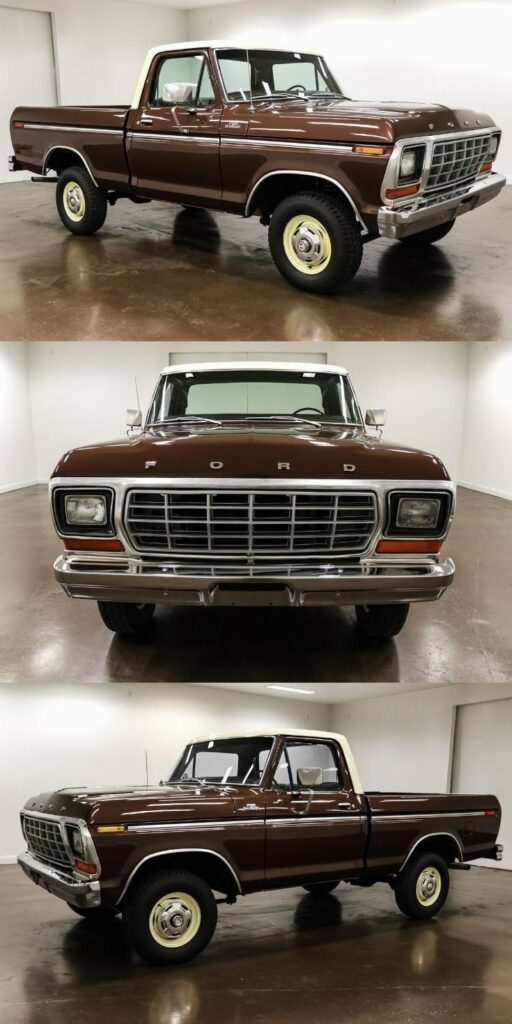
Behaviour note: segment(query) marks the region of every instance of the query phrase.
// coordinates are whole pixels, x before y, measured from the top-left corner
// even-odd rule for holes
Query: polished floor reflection
[[[510,629],[510,595],[512,591],[512,504],[505,500],[460,488],[456,518],[444,550],[457,564],[456,581],[439,602],[412,606],[406,627],[395,641],[370,641],[358,634],[352,609],[173,608],[162,606],[157,610],[152,631],[144,642],[117,638],[104,627],[94,602],[67,599],[53,579],[52,564],[61,547],[50,520],[46,488],[39,486],[0,495],[0,548],[3,553],[0,599],[0,682],[201,682],[280,681],[395,682],[419,683],[464,681],[477,683],[510,681],[512,661],[512,633]]]
[[[402,244],[379,240],[365,247],[362,268],[354,280],[340,296],[311,296],[289,287],[276,270],[269,255],[266,230],[255,220],[183,209],[159,203],[138,207],[122,201],[109,211],[105,229],[91,239],[69,236],[56,217],[54,186],[19,182],[0,186],[0,340],[36,340],[252,340],[492,340],[512,337],[512,295],[509,285],[512,274],[512,188],[506,189],[496,201],[460,219],[450,236],[421,256]]]
[[[3,1024],[147,1024],[207,1024],[224,1020],[230,1024],[338,1024],[344,1020],[359,1024],[427,1024],[507,1024],[512,1018],[512,981],[510,970],[512,951],[512,873],[473,867],[469,873],[451,873],[452,891],[442,915],[430,922],[411,922],[400,915],[387,885],[363,891],[342,884],[331,897],[313,897],[297,889],[242,898],[234,907],[220,907],[219,926],[208,949],[192,963],[175,969],[152,968],[139,961],[126,945],[120,920],[99,926],[79,920],[64,904],[35,887],[13,866],[0,867],[1,947],[0,1018]]]

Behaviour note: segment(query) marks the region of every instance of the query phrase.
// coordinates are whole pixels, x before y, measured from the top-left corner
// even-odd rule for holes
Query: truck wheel
[[[429,245],[441,240],[451,231],[455,223],[455,219],[445,223],[423,231],[404,237],[399,241],[414,246],[418,246]]]
[[[136,604],[98,601],[98,607],[104,624],[115,633],[122,635],[140,635],[146,633],[149,627],[155,608],[155,604]]]
[[[336,889],[339,884],[339,880],[334,881],[315,883],[302,886],[304,890],[313,895],[325,895],[330,893]]]
[[[404,915],[416,919],[424,919],[431,918],[441,910],[447,898],[450,883],[449,872],[446,862],[439,854],[426,852],[411,859],[397,878],[395,884],[395,897],[398,907]]]
[[[351,211],[344,203],[329,195],[304,192],[290,195],[278,205],[271,218],[269,230],[269,245],[274,262],[287,281],[299,289],[317,293],[327,293],[336,291],[353,278],[360,266],[362,255],[362,243],[360,229]]]
[[[68,907],[75,913],[86,920],[90,920],[94,922],[103,922],[114,919],[120,912],[116,907],[80,907],[67,903]]]
[[[97,187],[84,167],[77,166],[65,169],[59,176],[56,188],[56,198],[58,213],[65,227],[71,232],[78,235],[91,235],[101,228],[105,220],[107,212],[107,200],[105,192]]]
[[[135,886],[127,900],[123,915],[131,939],[136,950],[141,957],[153,964],[164,965],[180,964],[191,960],[204,949],[212,937],[217,923],[217,905],[211,889],[201,878],[189,872],[171,870],[160,872],[146,878]]]
[[[356,616],[359,627],[368,637],[380,639],[390,638],[399,634],[407,619],[409,610],[409,604],[399,604],[360,606],[355,607]]]

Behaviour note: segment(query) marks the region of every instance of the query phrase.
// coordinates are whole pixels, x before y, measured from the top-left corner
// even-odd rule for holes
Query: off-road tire
[[[396,902],[400,910],[404,915],[414,919],[421,920],[428,919],[436,915],[442,908],[448,895],[450,883],[449,869],[445,860],[438,853],[431,853],[427,851],[412,857],[403,870],[396,878],[394,890]],[[429,868],[434,869],[440,876],[440,888],[438,896],[432,904],[426,905],[419,900],[417,893],[417,884],[422,872]]]
[[[326,895],[334,891],[339,884],[339,880],[335,881],[314,883],[301,886],[305,891],[312,895]]]
[[[455,223],[455,219],[442,224],[438,225],[429,229],[410,235],[399,240],[402,242],[417,247],[426,245],[430,245],[439,241],[445,237],[451,230]]]
[[[128,934],[135,949],[141,957],[152,964],[166,966],[187,962],[201,953],[213,936],[217,921],[217,905],[211,889],[201,878],[188,871],[168,870],[155,873],[143,879],[130,890],[123,909],[123,917]],[[200,911],[200,920],[198,928],[189,941],[181,945],[169,946],[162,944],[153,936],[150,925],[153,910],[159,899],[170,893],[179,893],[191,896]]]
[[[107,202],[106,193],[95,185],[87,171],[82,166],[75,166],[66,169],[59,176],[56,188],[56,201],[58,213],[63,224],[71,233],[78,235],[92,235],[102,227],[105,221],[107,212]],[[65,196],[66,188],[72,183],[76,183],[83,198],[83,211],[80,215],[80,219],[73,219],[73,215],[68,210]]]
[[[406,622],[409,611],[409,604],[402,604],[356,606],[355,610],[358,626],[369,638],[380,639],[385,639],[393,637],[399,634]]]
[[[277,267],[285,279],[296,288],[313,293],[331,293],[339,290],[353,278],[359,269],[362,257],[362,244],[361,231],[352,211],[343,201],[329,195],[310,192],[300,192],[287,197],[278,204],[271,218],[268,237],[271,254]],[[285,229],[292,219],[303,215],[311,217],[320,222],[328,236],[332,253],[325,268],[315,273],[305,270],[296,269],[286,253],[284,238]]]
[[[116,907],[91,907],[83,908],[67,903],[68,907],[75,913],[84,919],[96,922],[106,922],[115,918],[120,912]]]
[[[150,627],[155,605],[151,604],[136,604],[98,601],[99,612],[104,623],[110,630],[120,635],[129,636],[139,636],[145,634]]]

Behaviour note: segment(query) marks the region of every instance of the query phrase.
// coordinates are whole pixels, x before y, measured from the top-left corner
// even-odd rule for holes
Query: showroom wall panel
[[[263,728],[329,728],[329,706],[279,698],[237,693],[235,702],[230,691],[208,689],[189,685],[44,686],[0,686],[0,861],[10,860],[23,845],[18,825],[19,810],[30,795],[64,786],[89,787],[156,784],[169,773],[188,740],[210,733]],[[23,722],[23,742],[20,742],[19,722]]]
[[[0,439],[0,492],[24,486],[36,482],[36,458],[29,386],[27,345],[23,343],[7,342],[0,342]]]
[[[167,6],[121,0],[8,0],[2,6],[47,11],[53,15],[59,98],[62,104],[87,104],[130,103],[143,59],[148,49],[153,46],[186,38],[186,20],[184,12]]]
[[[512,499],[512,403],[512,341],[496,345],[485,343],[474,343],[469,346],[468,380],[464,428],[464,446],[461,470],[461,480],[468,486],[507,498]]]
[[[507,0],[336,0],[318,0],[314,5],[307,0],[249,0],[243,3],[201,8],[188,13],[189,38],[228,38],[261,45],[292,47],[323,52],[347,94],[362,99],[387,99],[433,102],[490,112],[505,133],[498,168],[512,176],[512,114],[510,104],[510,62],[509,41],[512,35],[512,4]]]

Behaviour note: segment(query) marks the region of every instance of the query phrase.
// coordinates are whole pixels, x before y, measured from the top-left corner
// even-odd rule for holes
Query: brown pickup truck
[[[364,887],[386,881],[394,891],[399,909],[407,916],[421,920],[433,917],[443,906],[449,891],[449,868],[467,869],[475,858],[502,859],[502,847],[496,844],[502,814],[496,796],[364,792],[347,739],[339,734],[293,730],[277,734],[273,731],[205,737],[187,745],[169,778],[157,788],[139,787],[101,791],[73,788],[29,798],[20,815],[28,849],[17,860],[29,878],[63,900],[81,916],[95,920],[122,914],[134,946],[142,957],[156,964],[176,964],[192,959],[209,943],[217,923],[217,903],[234,903],[239,895],[301,885],[314,896],[331,893],[341,881]]]
[[[141,412],[129,410],[129,437],[72,450],[59,461],[50,484],[54,523],[66,549],[55,563],[56,578],[70,597],[97,599],[104,623],[120,635],[147,631],[156,604],[294,606],[355,605],[359,628],[371,638],[395,636],[406,622],[410,602],[437,600],[454,578],[454,563],[439,556],[454,513],[455,489],[442,462],[434,455],[380,439],[385,410],[369,409],[364,420],[347,372],[339,366],[267,362],[232,362],[171,366],[162,372],[143,428]]]
[[[108,206],[123,197],[141,203],[156,199],[260,218],[269,228],[269,247],[277,267],[290,283],[309,292],[331,292],[349,282],[360,266],[363,242],[382,236],[422,246],[442,239],[458,217],[497,196],[506,177],[492,172],[501,134],[489,115],[428,104],[354,101],[344,95],[322,56],[280,50],[244,48],[225,42],[191,42],[158,47],[148,52],[131,106],[34,108],[18,107],[11,117],[12,170],[25,169],[57,182],[57,208],[64,225],[75,234],[89,235],[103,226]]]

